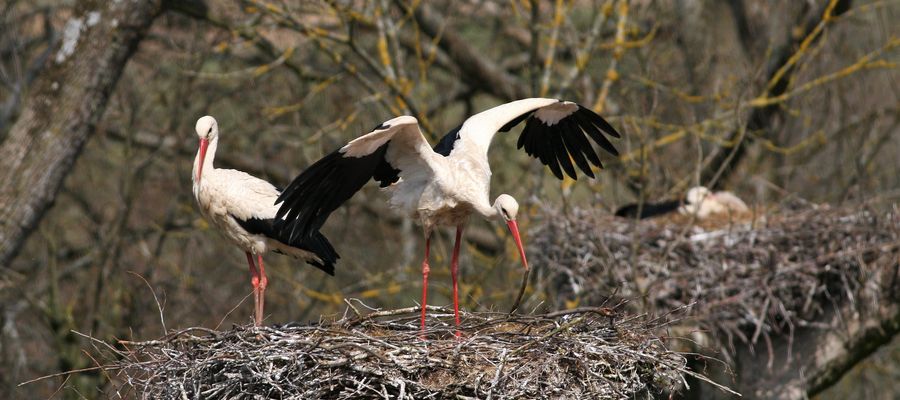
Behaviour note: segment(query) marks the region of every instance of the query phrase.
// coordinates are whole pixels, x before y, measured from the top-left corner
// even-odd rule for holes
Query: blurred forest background
[[[381,122],[403,113],[416,116],[432,142],[473,113],[522,97],[560,97],[594,108],[625,135],[615,143],[623,156],[603,159],[606,167],[596,180],[558,182],[542,165],[515,148],[515,135],[498,135],[491,150],[494,194],[510,193],[523,203],[522,230],[541,222],[540,207],[549,204],[610,210],[629,202],[671,198],[698,184],[733,190],[750,204],[765,205],[795,199],[838,205],[866,202],[887,206],[900,198],[900,137],[898,133],[900,1],[663,0],[447,1],[148,1],[146,6],[85,0],[0,0],[0,145],[25,137],[71,153],[47,164],[52,176],[0,172],[0,187],[31,178],[50,187],[22,224],[11,205],[25,192],[1,189],[0,344],[0,398],[100,397],[107,378],[97,371],[16,386],[34,377],[96,365],[85,350],[92,345],[73,330],[104,340],[154,338],[169,330],[197,326],[222,329],[251,322],[251,289],[243,255],[201,219],[191,192],[191,168],[197,144],[193,122],[207,114],[218,118],[221,135],[216,167],[238,168],[283,187],[304,167]],[[267,325],[312,320],[344,312],[344,298],[358,298],[372,307],[414,306],[420,293],[421,234],[411,222],[388,211],[376,184],[370,185],[334,214],[324,231],[342,256],[334,278],[284,256],[268,256]],[[468,310],[506,309],[514,297],[520,272],[515,249],[501,225],[472,220],[461,258],[461,304]],[[895,398],[900,367],[900,344],[890,344],[822,398],[851,398],[884,383],[880,398]],[[79,91],[59,77],[89,76],[113,62],[89,63],[132,43],[137,47],[111,59],[127,62],[119,78],[114,72],[105,99],[84,98],[42,109],[40,103],[56,89]],[[440,232],[432,248],[432,304],[450,303],[449,255],[453,232]],[[62,119],[66,128],[18,137],[16,128],[44,117]],[[527,294],[526,309],[547,310],[553,302],[534,289]],[[90,78],[83,87],[103,86],[107,80]]]

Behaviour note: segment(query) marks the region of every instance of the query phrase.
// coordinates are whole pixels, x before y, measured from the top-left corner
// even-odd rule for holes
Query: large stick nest
[[[691,317],[680,326],[703,342],[711,337],[698,332],[710,332],[716,349],[730,353],[738,340],[752,345],[761,339],[770,344],[771,335],[792,335],[797,327],[821,325],[820,317],[839,306],[854,305],[864,290],[884,290],[872,285],[872,274],[882,268],[896,268],[900,254],[900,218],[896,212],[877,212],[859,208],[831,208],[824,205],[766,215],[747,215],[702,222],[683,216],[638,221],[613,217],[598,210],[572,210],[567,215],[557,210],[543,210],[543,220],[531,231],[532,257],[547,278],[538,284],[546,285],[552,299],[585,305],[600,304],[616,297],[630,299],[631,312],[653,313],[684,307]]]
[[[236,398],[325,399],[386,398],[409,399],[436,398],[571,398],[616,399],[650,397],[661,392],[669,392],[681,386],[684,374],[696,375],[685,369],[685,357],[667,349],[655,335],[665,324],[665,320],[639,317],[623,318],[610,309],[596,308],[527,316],[490,313],[465,313],[458,340],[453,327],[440,321],[452,320],[452,312],[429,305],[429,327],[424,341],[419,332],[418,308],[384,311],[306,326],[292,325],[277,327],[240,327],[222,332],[196,328],[173,333],[157,341],[121,342],[121,346],[100,346],[114,362],[105,369],[113,371],[120,383],[117,393],[123,396],[134,390],[139,397],[158,399]]]

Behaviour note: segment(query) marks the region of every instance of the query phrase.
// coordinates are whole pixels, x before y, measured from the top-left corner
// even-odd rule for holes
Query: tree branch
[[[503,70],[485,56],[483,51],[476,49],[450,29],[442,29],[444,19],[425,2],[421,2],[412,11],[404,4],[397,2],[400,7],[408,12],[412,12],[418,25],[429,37],[438,40],[438,45],[458,67],[463,74],[463,78],[470,86],[480,88],[485,91],[504,100],[510,101],[531,96],[529,89],[514,77]]]
[[[833,0],[825,3],[817,12],[809,13],[805,19],[796,24],[804,27],[803,34],[796,36],[789,34],[783,45],[776,49],[770,59],[774,61],[768,65],[766,74],[768,78],[767,87],[762,97],[768,98],[782,96],[789,89],[791,80],[796,69],[796,61],[794,57],[799,46],[806,40],[813,41],[818,40],[822,36],[813,34],[832,18],[842,14],[849,10],[853,0]],[[753,139],[752,135],[744,135],[744,140],[736,141],[744,132],[763,132],[761,136],[765,137],[772,136],[767,133],[782,114],[781,104],[773,104],[762,107],[754,108],[746,122],[745,126],[734,130],[726,140],[730,142],[735,141],[733,152],[722,148],[711,160],[701,174],[701,184],[719,189],[732,174],[743,160],[746,153],[746,149]]]

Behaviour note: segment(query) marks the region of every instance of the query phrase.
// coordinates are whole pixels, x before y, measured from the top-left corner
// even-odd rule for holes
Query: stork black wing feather
[[[334,162],[320,166],[328,169],[316,174],[310,174],[309,178],[304,180],[290,198],[285,201],[281,208],[291,207],[290,213],[287,214],[284,224],[291,224],[289,238],[293,239],[305,237],[321,227],[330,212],[342,203],[338,198],[342,194],[341,185],[342,181],[349,184],[346,180],[341,179],[341,175]],[[360,186],[369,179],[365,179]]]
[[[383,160],[378,164],[375,170],[373,175],[373,179],[379,182],[379,187],[383,188],[389,186],[395,182],[399,181],[399,176],[400,170],[392,167],[387,161]]]
[[[462,124],[447,133],[446,135],[442,137],[438,143],[432,149],[437,153],[442,155],[446,157],[450,155],[454,147],[456,142],[460,137],[459,133],[462,127]]]
[[[618,155],[618,151],[613,146],[603,135],[599,130],[599,128],[592,122],[587,114],[575,112],[572,117],[575,122],[583,129],[583,132],[602,148],[612,155]],[[602,168],[599,157],[591,161],[596,161],[595,165]]]
[[[517,141],[517,148],[524,149],[527,154],[540,160],[542,164],[547,165],[556,178],[563,179],[563,173],[577,180],[576,167],[589,176],[594,177],[590,164],[602,168],[601,160],[590,141],[592,141],[609,153],[618,156],[618,152],[604,134],[619,138],[621,136],[606,120],[587,108],[577,104],[577,109],[567,115],[559,115],[558,119],[551,113],[558,112],[559,108],[543,116],[536,109],[518,116],[501,127],[498,132],[506,132],[524,120],[526,123]]]
[[[571,161],[566,147],[563,142],[562,135],[565,129],[561,126],[554,135],[553,133],[548,135],[550,138],[553,146],[552,150],[564,172],[572,178],[577,179],[576,173]]]
[[[583,126],[576,119],[569,122],[573,125],[577,126],[578,130],[572,135],[578,143],[578,147],[581,148],[581,151],[590,162],[600,168],[600,157],[594,149],[584,132],[587,129],[591,128]]]
[[[528,122],[525,129],[524,127],[517,142],[517,148],[523,148],[529,156],[537,157],[533,150],[531,150],[535,148],[535,134],[529,134],[529,129],[527,129]]]
[[[383,183],[391,180],[395,170],[383,159],[389,143],[386,143],[370,154],[359,157],[347,157],[338,150],[322,158],[299,175],[294,180],[279,197],[276,203],[282,202],[276,215],[275,228],[279,233],[285,235],[291,241],[309,238],[319,230],[333,211],[355,194],[369,179],[376,178]]]
[[[311,260],[306,260],[309,264],[314,266],[331,275],[334,275],[334,266],[336,262],[340,257],[325,236],[318,232],[314,232],[312,236],[292,241],[285,235],[282,235],[277,232],[274,225],[274,219],[268,219],[252,218],[245,220],[232,215],[233,220],[246,231],[251,234],[255,234],[262,235],[287,245],[301,249],[315,254],[321,261]]]
[[[621,138],[621,136],[606,120],[596,113],[590,109],[579,105],[579,112],[587,115],[591,121],[601,129],[605,133],[616,138]]]
[[[580,127],[568,120],[564,120],[560,122],[565,125],[561,133],[561,138],[565,146],[575,163],[581,171],[592,178],[595,177],[583,153],[584,149],[576,138],[580,136],[583,137]],[[588,143],[588,150],[593,151],[589,145]]]
[[[609,153],[618,157],[619,154],[617,150],[607,138],[602,134],[605,133],[618,138],[620,135],[601,117],[589,109],[581,108],[576,112],[576,116],[582,120],[586,131],[596,143]]]
[[[638,204],[634,203],[623,206],[616,210],[615,216],[629,218],[645,219],[667,214],[677,211],[684,202],[680,200],[673,200],[659,203],[646,203],[640,208]]]
[[[553,135],[548,126],[534,119],[530,119],[529,122],[534,122],[532,125],[532,129],[535,133],[536,140],[539,145],[535,147],[534,151],[538,152],[541,157],[542,162],[550,168],[552,173],[559,179],[563,179],[563,174],[558,162],[555,152],[553,141]]]
[[[306,239],[301,248],[308,250],[316,254],[322,261],[322,263],[310,260],[307,260],[308,263],[324,271],[330,275],[334,276],[334,265],[340,257],[331,244],[324,235],[319,232],[315,232],[311,237]]]
[[[598,145],[609,153],[617,157],[619,154],[617,150],[609,140],[605,138],[601,132],[595,129],[588,129],[586,130],[589,135]]]
[[[601,164],[599,157],[588,139],[585,135],[584,128],[577,119],[566,119],[561,123],[565,123],[572,127],[565,139],[568,139],[567,144],[571,144],[576,149],[592,164],[599,167]],[[574,149],[570,147],[570,152]]]
[[[501,127],[498,131],[501,132],[507,132],[520,123],[525,120],[532,116],[534,111],[530,111],[519,116],[515,118]]]
[[[335,152],[319,160],[295,179],[279,197],[276,203],[284,201],[276,215],[276,228],[280,233],[288,229],[287,235],[289,239],[306,236],[318,228],[309,227],[318,212],[316,205],[327,204],[327,197],[334,192],[329,186],[333,184],[333,180],[329,179],[333,174],[335,161],[341,155],[335,156]]]

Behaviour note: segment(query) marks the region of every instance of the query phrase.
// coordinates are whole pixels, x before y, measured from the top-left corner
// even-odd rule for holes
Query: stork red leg
[[[463,228],[462,224],[457,226],[455,241],[451,263],[451,271],[453,291],[453,298],[455,317],[455,323],[457,328],[459,327],[460,323],[458,294],[458,265],[461,236]],[[457,338],[461,336],[461,332],[457,329],[456,334]]]
[[[428,276],[430,269],[428,261],[429,260],[430,244],[430,240],[431,236],[429,233],[426,237],[425,248],[425,255],[424,260],[422,266],[423,282],[423,286],[421,308],[421,325],[420,325],[423,337],[424,337],[426,310],[427,298]]]
[[[264,313],[264,301],[265,291],[268,283],[268,279],[265,272],[264,267],[263,258],[262,254],[258,254],[258,263],[260,276],[259,287],[259,299],[256,313],[257,325],[261,325],[262,320]]]
[[[249,252],[245,252],[249,266],[251,277],[251,283],[253,288],[254,302],[254,310],[258,310],[259,298],[259,293],[260,275],[254,262],[253,255]],[[257,314],[255,321],[255,325],[259,326],[260,322]]]

